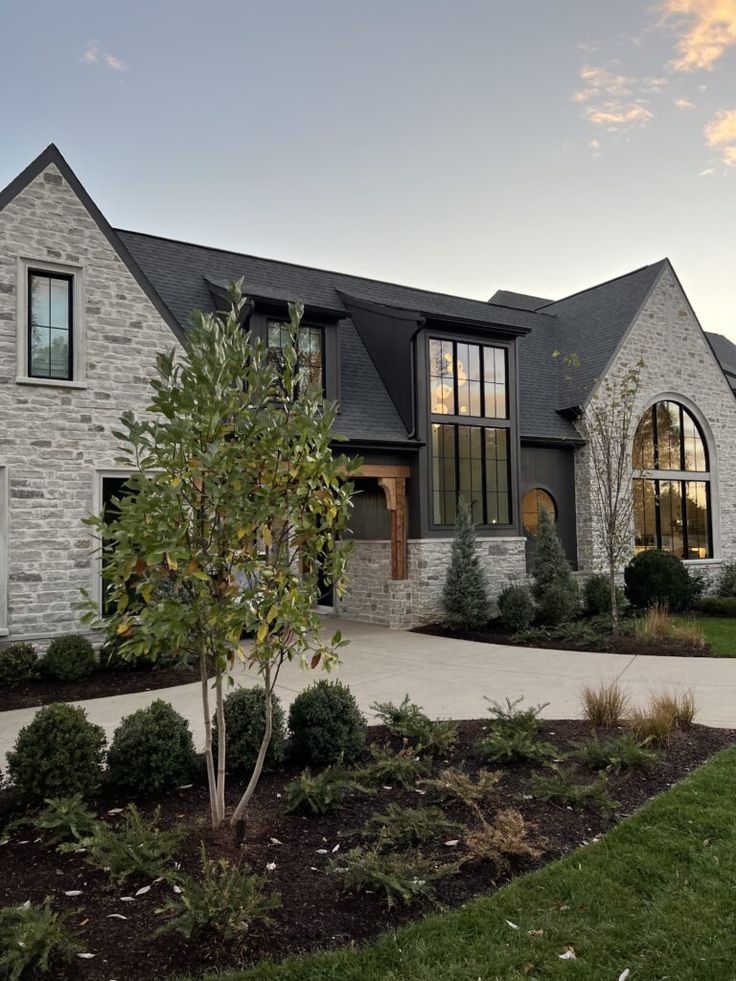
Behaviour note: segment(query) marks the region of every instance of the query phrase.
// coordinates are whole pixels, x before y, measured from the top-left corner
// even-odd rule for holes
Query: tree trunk
[[[217,808],[218,828],[225,819],[225,785],[226,779],[225,774],[226,752],[226,730],[224,710],[223,687],[223,680],[222,673],[218,671],[215,684],[216,698],[216,706],[218,733],[218,745],[217,778],[216,786],[217,790]]]
[[[615,563],[612,559],[609,564],[609,582],[611,601],[612,627],[612,635],[614,639],[618,637],[619,629],[619,620],[618,601],[615,576]]]
[[[267,663],[264,674],[265,698],[265,730],[255,765],[249,782],[244,793],[239,801],[231,818],[230,823],[234,830],[236,843],[242,843],[245,836],[245,821],[244,816],[249,802],[254,793],[262,772],[272,733],[272,701],[271,678],[271,666]]]
[[[209,701],[207,661],[204,651],[200,656],[201,689],[205,731],[205,755],[208,783],[212,824],[213,828],[219,828],[222,819],[218,815],[217,787],[212,748],[212,727]]]

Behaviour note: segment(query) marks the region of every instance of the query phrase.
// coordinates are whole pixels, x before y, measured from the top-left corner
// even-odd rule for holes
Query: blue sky
[[[56,143],[113,225],[480,298],[500,287],[556,298],[669,255],[705,328],[736,336],[736,0],[341,0],[150,0],[144,2],[0,0],[0,91],[4,92],[0,182],[3,186],[51,141]]]

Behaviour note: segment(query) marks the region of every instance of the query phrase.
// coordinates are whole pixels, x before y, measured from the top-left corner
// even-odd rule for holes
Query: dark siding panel
[[[387,510],[385,492],[379,487],[376,478],[355,479],[356,492],[353,498],[353,512],[349,523],[350,531],[345,537],[361,540],[386,540],[391,538],[390,514]]]
[[[547,490],[554,498],[558,511],[558,531],[567,556],[573,567],[577,569],[576,515],[574,466],[574,451],[568,448],[534,447],[521,445],[521,474],[520,501],[527,491],[537,487]],[[534,541],[527,539],[527,566],[534,554]]]

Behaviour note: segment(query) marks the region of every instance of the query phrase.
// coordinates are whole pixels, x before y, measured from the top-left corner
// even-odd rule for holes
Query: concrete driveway
[[[364,712],[371,718],[370,704],[375,701],[399,701],[406,692],[432,716],[460,719],[485,716],[487,706],[483,696],[498,700],[523,696],[527,703],[549,702],[543,713],[547,718],[572,718],[581,716],[579,694],[582,685],[617,679],[638,704],[654,689],[694,689],[698,711],[697,720],[707,725],[736,728],[736,659],[655,657],[531,649],[454,640],[329,618],[325,629],[331,633],[338,627],[351,644],[342,650],[342,664],[330,674],[349,685]],[[104,726],[109,738],[123,716],[162,697],[189,719],[198,746],[204,744],[199,685],[195,683],[168,689],[89,700],[82,703],[92,721]],[[304,671],[297,665],[283,667],[276,690],[286,709],[297,692],[325,673]],[[0,759],[12,747],[18,730],[30,721],[37,709],[0,712]],[[234,677],[237,685],[254,685],[258,679],[244,668],[237,668]]]

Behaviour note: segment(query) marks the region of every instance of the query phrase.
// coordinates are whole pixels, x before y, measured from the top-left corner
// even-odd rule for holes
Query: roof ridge
[[[492,304],[488,301],[477,298],[420,287],[351,273],[343,272],[286,260],[272,258],[203,244],[152,233],[135,231],[131,229],[115,228],[115,232],[160,240],[191,248],[207,250],[259,261],[270,262],[289,267],[324,273],[353,280],[362,280],[366,282],[412,290],[430,295],[482,304],[487,307],[495,307],[533,314],[537,312],[533,310],[520,311],[516,308],[502,304]]]
[[[661,266],[665,263],[669,263],[669,257],[664,258],[619,275],[597,284],[577,291],[545,305],[538,310],[532,312],[540,312],[545,311],[546,307],[553,306],[573,298],[593,291],[616,282],[627,278],[649,269],[653,269],[657,266]]]

